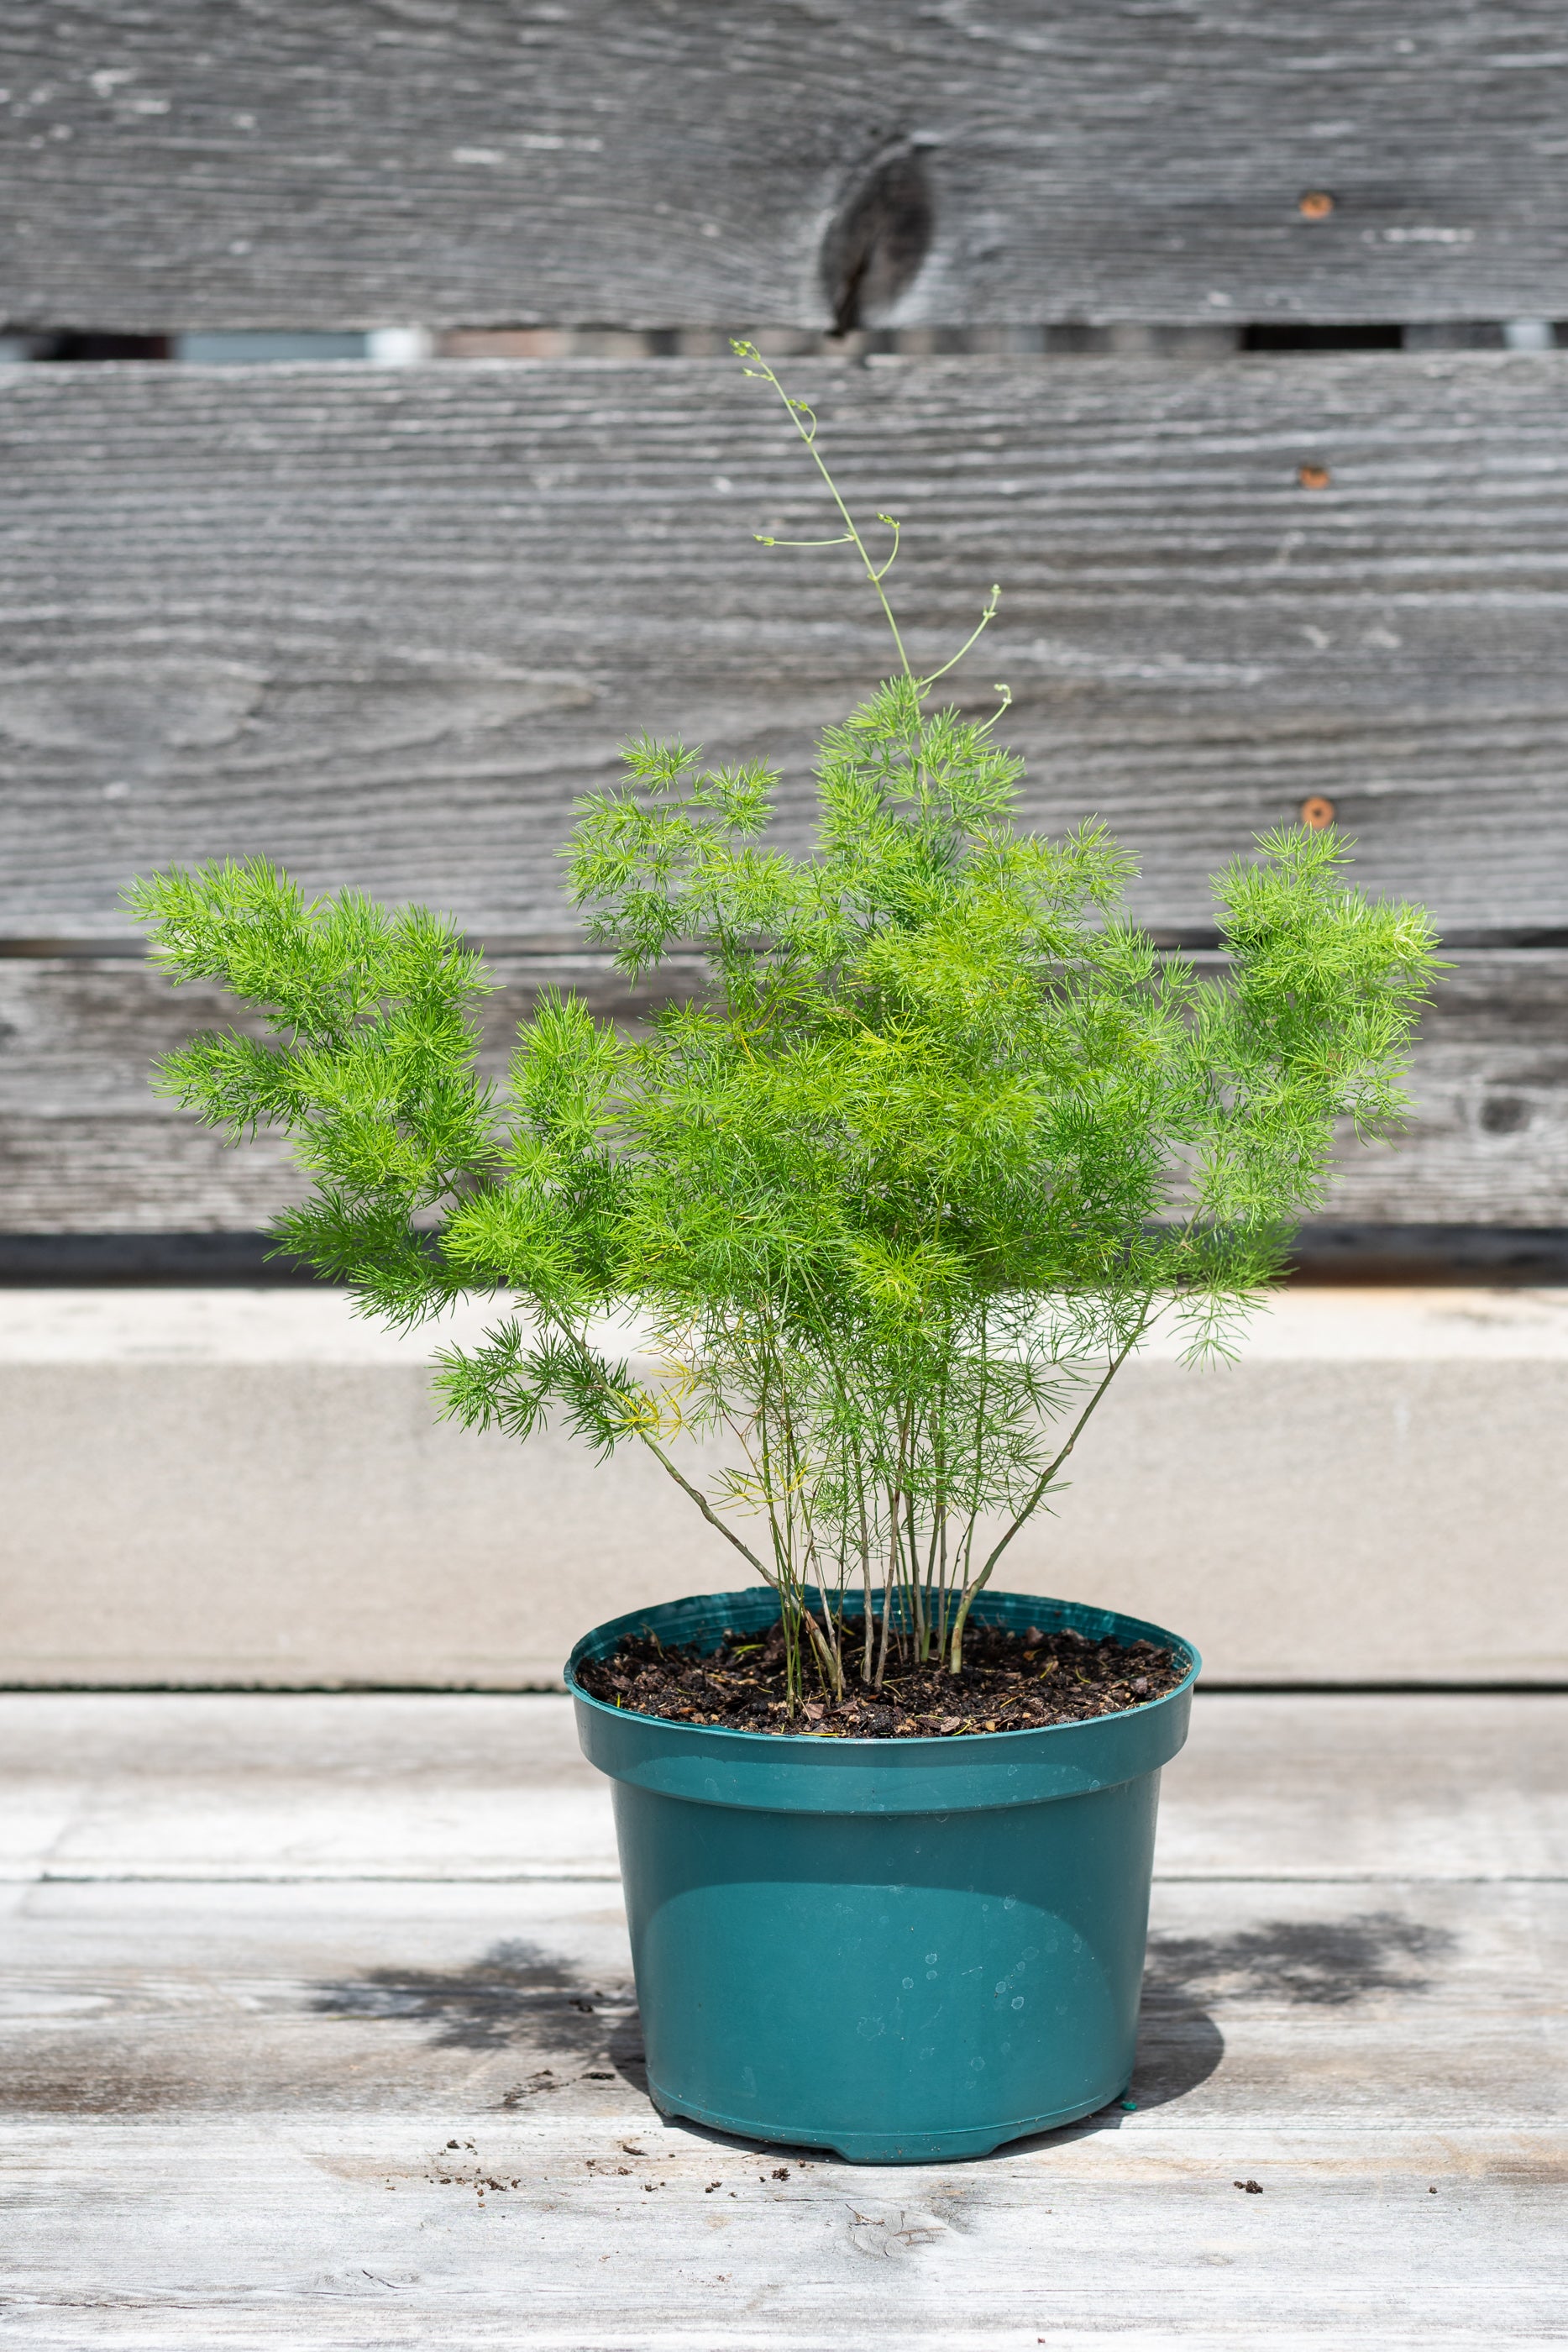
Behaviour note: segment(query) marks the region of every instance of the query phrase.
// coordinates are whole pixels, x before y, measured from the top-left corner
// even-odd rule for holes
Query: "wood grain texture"
[[[300,1192],[286,1145],[270,1136],[235,1151],[148,1090],[152,1063],[204,1025],[265,1031],[214,989],[173,989],[147,965],[123,959],[1,959],[0,984],[0,1229],[8,1233],[192,1233],[256,1228]],[[1415,1118],[1397,1141],[1368,1148],[1343,1138],[1327,1218],[1371,1223],[1560,1227],[1568,1223],[1568,950],[1454,950],[1449,972],[1420,1030],[1414,1059]],[[497,953],[489,960],[499,987],[486,1007],[483,1068],[503,1077],[517,1022],[529,1013],[545,984],[574,989],[603,1017],[632,1018],[655,1000],[654,989],[632,990],[594,955]],[[700,966],[683,959],[667,974],[673,994],[698,989]]]
[[[266,1024],[218,991],[199,985],[176,991],[148,965],[130,959],[0,959],[0,1229],[7,1232],[160,1233],[246,1231],[262,1225],[304,1190],[285,1139],[264,1133],[242,1150],[231,1150],[179,1108],[152,1096],[153,1062],[203,1027],[231,1026],[265,1037]],[[662,991],[632,987],[600,956],[580,953],[495,954],[488,961],[498,990],[485,1004],[484,1071],[504,1079],[517,1023],[532,1011],[544,986],[562,987],[583,996],[601,1017],[626,1020],[697,983],[699,968],[694,959],[674,959]]]
[[[61,1692],[0,1692],[0,1880],[60,1883],[619,1880],[610,1784],[580,1754],[570,1697],[549,1694]],[[1568,1733],[1568,1694],[1215,1693],[1205,1685],[1195,1698],[1190,1739],[1162,1776],[1156,1879],[1166,1881],[1500,1883],[1568,1881],[1568,1789],[1560,1764]]]
[[[815,2352],[826,2341],[984,2352],[1036,2341],[1152,2352],[1171,2343],[1479,2347],[1559,2341],[1564,1905],[1559,1846],[1538,1848],[1533,1881],[1484,1868],[1554,1811],[1562,1700],[1198,1698],[1191,1751],[1168,1771],[1159,1850],[1185,1854],[1188,1870],[1155,1879],[1134,2108],[1119,2107],[975,2165],[873,2170],[667,2123],[651,2108],[622,1912],[612,1885],[463,1883],[437,1840],[476,1829],[483,1848],[549,1858],[589,1788],[559,1701],[0,1698],[5,1822],[28,1823],[39,1853],[94,1825],[97,1874],[5,1887],[0,2011],[5,2322],[30,2346],[182,2345],[341,2352],[438,2341],[459,2351]],[[235,1884],[244,1863],[278,1853],[291,1802],[311,1883]],[[153,1836],[174,1861],[171,1883],[117,1879],[113,1855]],[[1482,1883],[1465,1883],[1445,1853],[1433,1785],[1444,1784]],[[193,1821],[217,1857],[208,1882],[188,1869]],[[1344,1884],[1335,1831],[1347,1822],[1365,1871]],[[369,1882],[400,1850],[408,1883]]]
[[[1383,2113],[1335,2132],[1250,2124],[1112,2117],[978,2166],[884,2175],[696,2137],[622,2096],[591,2120],[493,2117],[470,2098],[389,2095],[373,2115],[344,2116],[294,2102],[271,2114],[17,2121],[4,2157],[12,2282],[4,2291],[16,2334],[42,2352],[158,2343],[159,2352],[401,2352],[435,2341],[454,2352],[812,2352],[847,2339],[882,2352],[1154,2352],[1267,2340],[1285,2352],[1354,2342],[1384,2352],[1560,2345],[1561,2127],[1396,2126],[1384,2071],[1365,2074]],[[536,1921],[495,1906],[489,1933],[497,1947]],[[254,1961],[235,1999],[272,1999],[275,1987]],[[1266,2193],[1244,2200],[1234,2182],[1249,2178]],[[363,1930],[351,1957],[372,1965]]]
[[[925,322],[1305,317],[1374,320],[1550,316],[1560,308],[1568,224],[1561,163],[1568,74],[1559,11],[1546,0],[1328,0],[1306,12],[1263,1],[1086,7],[1075,0],[827,0],[713,8],[699,0],[581,0],[568,10],[536,0],[271,0],[152,10],[129,0],[42,0],[0,30],[6,134],[0,196],[11,224],[0,300],[16,320],[124,330],[401,323],[829,324],[858,255],[868,318]],[[892,163],[880,240],[867,184]],[[1306,192],[1332,194],[1332,214],[1303,217]]]
[[[559,856],[574,795],[613,774],[617,744],[643,727],[781,767],[778,838],[799,846],[810,834],[811,742],[889,664],[882,620],[844,555],[760,549],[751,534],[820,535],[825,501],[771,398],[720,363],[440,364],[421,371],[16,369],[0,389],[0,454],[11,488],[0,551],[0,893],[11,934],[120,933],[119,891],[133,871],[166,862],[262,850],[309,882],[444,904],[478,930],[545,940],[567,926]],[[1464,353],[1215,363],[908,362],[799,369],[852,499],[903,513],[908,542],[895,576],[917,663],[935,665],[961,639],[993,578],[1004,583],[1002,615],[959,689],[988,708],[994,677],[1015,692],[1004,735],[1030,762],[1024,817],[1051,829],[1101,814],[1144,863],[1133,910],[1158,925],[1211,922],[1207,875],[1316,793],[1333,800],[1370,887],[1427,898],[1448,931],[1560,929],[1568,915],[1567,461],[1559,360]],[[1327,488],[1300,487],[1306,464],[1331,470]]]

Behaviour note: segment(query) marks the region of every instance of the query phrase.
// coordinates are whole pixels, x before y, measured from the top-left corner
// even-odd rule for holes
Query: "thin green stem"
[[[778,393],[845,524],[847,541],[856,548],[892,634],[904,676],[914,683],[914,675],[898,625],[882,583],[886,566],[879,569],[866,548],[852,515],[826,464],[815,446],[816,418],[807,404],[790,396],[754,344],[735,341],[732,347],[743,361],[755,361],[758,364],[747,367],[746,373],[762,378]],[[810,430],[801,420],[803,415],[811,418]]]
[[[1001,591],[998,583],[993,583],[988,603],[975,629],[955,655],[936,670],[925,675],[917,681],[923,697],[936,682],[959,663],[977,642],[998,610]]]
[[[991,1550],[978,1575],[966,1585],[955,1623],[950,1654],[951,1671],[961,1671],[963,1633],[975,1597],[985,1586],[1008,1547],[1042,1501],[1058,1472],[1071,1454],[1079,1437],[1147,1324],[1153,1305],[1152,1293],[1144,1299],[1135,1325],[1108,1364],[1107,1369],[1073,1424],[1067,1440],[1038,1478],[1027,1500]]]

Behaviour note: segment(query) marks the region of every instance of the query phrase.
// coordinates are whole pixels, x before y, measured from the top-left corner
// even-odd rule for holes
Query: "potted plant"
[[[1125,2089],[1133,2062],[1159,1769],[1184,1739],[1197,1653],[1159,1626],[997,1588],[1009,1543],[1054,1493],[1084,1424],[1156,1318],[1175,1318],[1194,1357],[1222,1350],[1279,1269],[1294,1219],[1322,1196],[1334,1120],[1385,1128],[1402,1108],[1395,1076],[1436,966],[1426,917],[1349,890],[1333,832],[1274,833],[1214,886],[1229,970],[1203,980],[1122,918],[1129,860],[1094,824],[1056,842],[1014,829],[1019,763],[995,741],[996,719],[935,707],[901,637],[877,562],[821,460],[814,418],[747,345],[741,359],[779,392],[835,502],[853,550],[894,631],[896,672],[821,743],[818,844],[801,859],[767,845],[771,776],[757,764],[709,769],[679,743],[632,743],[624,784],[584,802],[570,850],[571,898],[630,975],[696,943],[711,974],[707,992],[622,1035],[569,997],[547,996],[523,1027],[506,1099],[474,1076],[484,971],[449,921],[344,897],[315,905],[263,862],[158,875],[132,894],[172,979],[216,981],[268,1013],[277,1042],[209,1034],[168,1059],[160,1084],[235,1140],[265,1123],[289,1129],[315,1193],[277,1222],[278,1242],[350,1286],[362,1309],[408,1328],[473,1290],[513,1302],[477,1349],[444,1349],[437,1380],[449,1414],[526,1438],[552,1414],[601,1454],[646,1449],[754,1582],[626,1617],[586,1633],[566,1668],[586,1753],[612,1777],[653,2095],[662,2107],[728,2130],[886,2163],[974,2154],[1097,2109]]]

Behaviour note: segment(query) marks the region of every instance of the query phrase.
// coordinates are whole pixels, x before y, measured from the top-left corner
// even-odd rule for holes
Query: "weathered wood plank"
[[[0,1695],[0,1876],[7,1880],[239,1882],[619,1878],[608,1781],[581,1757],[569,1698],[552,1695],[11,1693]],[[1187,1745],[1163,1774],[1156,1875],[1163,1879],[1318,1882],[1568,1880],[1568,1789],[1561,1766],[1568,1734],[1568,1695],[1219,1693],[1199,1689]]]
[[[148,1090],[152,1062],[204,1025],[262,1029],[213,989],[172,990],[160,974],[135,960],[0,958],[0,1229],[7,1233],[188,1233],[255,1229],[301,1192],[286,1145],[272,1136],[235,1151]],[[1568,951],[1558,950],[1454,950],[1450,969],[1420,1031],[1414,1059],[1415,1119],[1398,1140],[1369,1149],[1345,1136],[1326,1217],[1375,1224],[1438,1223],[1551,1228],[1568,1223]],[[500,988],[486,1007],[485,1069],[503,1076],[515,1028],[547,984],[580,991],[603,1017],[631,1018],[655,1000],[653,988],[631,989],[600,956],[499,952],[489,960]],[[701,970],[694,960],[678,960],[665,977],[674,992],[697,988]]]
[[[382,2352],[439,2340],[446,2352],[812,2352],[838,2341],[967,2352],[1029,2352],[1042,2340],[1067,2352],[1149,2352],[1266,2340],[1288,2352],[1353,2341],[1384,2352],[1560,2343],[1558,2135],[1383,2131],[1312,2139],[1227,2125],[1206,2135],[1148,2128],[1112,2138],[1110,2125],[970,2171],[873,2176],[791,2158],[777,2183],[773,2156],[623,2119],[561,2132],[469,2121],[455,2157],[444,2151],[465,2117],[434,2109],[352,2127],[310,2115],[236,2126],[218,2118],[68,2132],[57,2125],[20,2126],[3,2162],[15,2183],[12,2324],[40,2352],[157,2342],[162,2351]],[[1250,2176],[1269,2193],[1243,2201],[1233,2182]],[[477,2198],[478,2173],[509,2187]]]
[[[423,371],[16,369],[0,390],[0,457],[7,470],[0,714],[0,890],[14,936],[120,932],[118,891],[138,867],[226,852],[277,855],[312,883],[444,903],[481,931],[558,937],[566,922],[559,854],[573,796],[612,772],[617,744],[643,727],[781,764],[779,839],[807,836],[812,738],[889,664],[880,616],[843,556],[759,549],[754,530],[814,536],[824,501],[770,400],[719,363],[440,365]],[[1024,814],[1051,829],[1098,812],[1143,860],[1134,911],[1176,929],[1210,921],[1207,875],[1316,793],[1334,801],[1372,887],[1427,898],[1448,930],[1562,929],[1568,860],[1568,688],[1560,655],[1568,604],[1568,461],[1557,360],[1466,354],[1208,364],[900,362],[800,370],[852,499],[904,514],[901,588],[916,661],[945,657],[996,577],[1006,592],[996,632],[965,673],[978,705],[1003,677],[1017,698],[1005,735],[1032,763]],[[1329,488],[1301,488],[1301,464],[1329,466]]]
[[[268,1034],[264,1020],[216,988],[200,983],[175,988],[161,971],[140,958],[78,956],[41,959],[0,955],[0,1116],[30,1114],[44,1118],[142,1114],[148,1106],[152,1062],[204,1027],[235,1027],[259,1037]],[[640,984],[630,983],[603,951],[537,952],[486,950],[486,967],[497,988],[479,1006],[484,1035],[479,1066],[488,1076],[504,1077],[518,1022],[533,1013],[543,990],[559,988],[584,999],[599,1018],[631,1023],[654,1007],[700,989],[706,971],[699,957],[678,955]],[[1568,995],[1568,953],[1543,952],[1564,995]],[[161,1115],[183,1121],[189,1114],[157,1105]],[[1511,960],[1534,969],[1530,953]]]
[[[397,323],[830,324],[856,278],[866,315],[917,322],[1308,317],[1370,320],[1553,315],[1568,256],[1568,211],[1558,166],[1568,78],[1556,9],[1493,0],[1328,0],[1308,12],[1243,0],[1222,12],[1021,0],[926,9],[913,0],[839,0],[719,13],[695,0],[596,0],[564,10],[538,0],[458,0],[437,10],[378,0],[274,0],[267,7],[148,10],[129,0],[56,0],[10,14],[0,36],[8,107],[0,197],[11,224],[0,303],[17,320],[128,330]],[[1307,217],[1301,197],[1330,193],[1333,211]]]
[[[1560,950],[1449,951],[1448,971],[1420,1028],[1412,1061],[1413,1116],[1408,1129],[1394,1142],[1366,1149],[1346,1135],[1340,1143],[1327,1215],[1374,1223],[1435,1223],[1554,1226],[1568,1223],[1568,956]]]
[[[7,2317],[40,2347],[158,2342],[324,2348],[443,2344],[810,2352],[827,2339],[989,2348],[1040,2337],[1068,2345],[1356,2341],[1399,2347],[1556,2341],[1560,2297],[1562,1889],[1379,1886],[1157,1888],[1134,2112],[1120,2109],[975,2165],[875,2172],[663,2122],[649,2107],[622,1922],[601,1889],[320,1887],[34,1887],[7,1921],[5,2201]]]
[[[262,1036],[266,1025],[213,989],[174,990],[147,965],[132,959],[0,960],[0,1230],[127,1233],[253,1231],[302,1194],[287,1140],[264,1133],[244,1150],[234,1150],[149,1090],[152,1062],[201,1027],[233,1025]],[[664,996],[696,984],[699,969],[692,959],[674,959],[661,992],[628,984],[601,955],[502,953],[489,959],[499,989],[485,1004],[485,1070],[499,1079],[506,1073],[517,1023],[533,1009],[542,987],[569,988],[585,996],[601,1017],[631,1019]]]
[[[619,1888],[601,1885],[434,1883],[296,1884],[177,1883],[35,1885],[11,1912],[0,1985],[24,1994],[0,2029],[7,2132],[22,2118],[216,2116],[241,2091],[240,2114],[295,2105],[316,2126],[401,2104],[503,2130],[515,2124],[651,2120]],[[1568,1941],[1568,1894],[1561,1885],[1239,1881],[1159,1885],[1152,1914],[1137,2114],[1184,2137],[1222,2125],[1307,2137],[1364,2129],[1375,2087],[1386,2127],[1529,2132],[1560,2123],[1561,2059],[1552,2047]],[[1193,2067],[1198,2016],[1208,2025],[1207,2065]],[[676,2132],[690,2148],[717,2136]]]

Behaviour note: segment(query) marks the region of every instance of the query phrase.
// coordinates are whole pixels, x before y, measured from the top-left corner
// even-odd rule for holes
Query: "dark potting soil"
[[[954,1736],[1037,1727],[1100,1717],[1146,1704],[1177,1686],[1187,1667],[1170,1652],[1141,1640],[1126,1646],[1108,1638],[1094,1641],[1071,1633],[970,1625],[965,1635],[963,1669],[956,1676],[935,1664],[901,1662],[890,1654],[881,1692],[861,1684],[858,1643],[847,1644],[845,1697],[837,1703],[809,1669],[804,1709],[790,1717],[786,1706],[783,1632],[777,1624],[765,1635],[727,1634],[716,1651],[661,1645],[653,1634],[632,1637],[612,1657],[585,1661],[577,1671],[584,1689],[609,1705],[663,1719],[755,1732],[861,1738]]]

